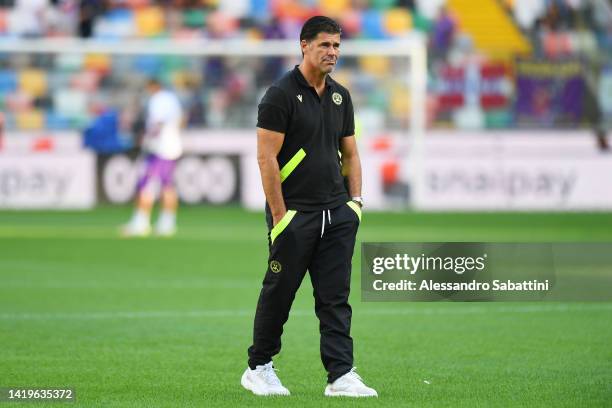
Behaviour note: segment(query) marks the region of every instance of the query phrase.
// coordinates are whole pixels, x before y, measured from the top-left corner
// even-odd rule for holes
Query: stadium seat
[[[340,16],[349,9],[351,4],[350,0],[319,0],[319,5],[321,9],[321,14],[329,16],[333,18]]]
[[[189,83],[191,83],[191,79],[192,75],[186,71],[176,71],[171,74],[170,82],[173,88],[178,90],[182,89],[186,89]]]
[[[385,10],[395,6],[397,4],[398,0],[370,0],[369,3],[371,7],[377,10]]]
[[[33,96],[30,94],[20,90],[16,90],[16,91],[5,96],[5,104],[8,111],[15,113],[27,111],[32,109],[33,105]]]
[[[2,111],[4,112],[0,112],[3,116],[3,124],[5,129],[12,129],[16,128],[16,124],[15,117],[13,113],[6,111]],[[1,144],[0,146],[0,151],[1,149]]]
[[[367,104],[371,107],[380,111],[386,111],[388,108],[388,98],[387,91],[383,89],[376,89],[367,95]]]
[[[348,71],[341,69],[340,65],[339,69],[335,70],[333,74],[333,76],[334,80],[346,87],[350,89],[351,89],[353,85],[351,76]]]
[[[68,88],[73,74],[74,73],[55,70],[49,73],[48,78],[48,85],[51,93],[57,89],[64,88]]]
[[[53,96],[53,105],[57,114],[64,116],[68,118],[73,118],[87,116],[87,94],[82,91],[74,89],[58,89]]]
[[[350,37],[354,37],[360,34],[361,30],[361,13],[354,10],[349,10],[339,17],[339,20],[343,29],[343,34],[346,34]]]
[[[410,13],[408,10],[400,8],[395,8],[389,10],[384,13],[384,25],[385,29],[388,34],[393,36],[406,34],[408,32],[412,29],[412,18]]]
[[[84,68],[88,70],[93,70],[105,74],[109,72],[111,68],[111,59],[109,55],[103,54],[86,54],[84,62]]]
[[[41,110],[35,109],[24,111],[25,112],[20,112],[15,115],[17,127],[21,130],[39,130],[44,128],[45,122],[45,115]]]
[[[158,7],[146,7],[135,11],[135,16],[136,32],[138,36],[147,37],[151,37],[158,36],[164,32],[165,28],[165,23],[163,11]]]
[[[270,13],[269,0],[251,0],[251,16],[256,19],[260,20],[264,20],[270,17]]]
[[[433,24],[431,20],[426,17],[426,16],[418,12],[415,12],[412,16],[412,25],[415,30],[425,33],[428,33],[431,29]]]
[[[363,36],[367,38],[374,39],[384,39],[388,36],[383,27],[383,21],[382,14],[375,10],[368,10],[363,13],[362,27],[363,29]]]
[[[151,1],[149,0],[125,0],[125,3],[124,3],[127,7],[131,9],[135,9],[144,8],[150,5]]]
[[[207,14],[204,10],[200,9],[187,9],[182,12],[182,22],[184,26],[191,28],[202,28],[205,26]]]
[[[364,72],[379,78],[388,75],[390,68],[390,61],[387,57],[371,56],[365,56],[359,58],[359,66]]]
[[[3,34],[5,34],[7,31],[7,11],[4,9],[0,9],[0,35]]]
[[[116,56],[111,59],[111,69],[110,73],[113,74],[116,72],[126,73],[130,73],[134,71],[134,62],[135,56],[130,56],[122,55],[120,56]]]
[[[277,2],[273,4],[273,8],[274,14],[283,20],[291,20],[302,21],[306,19],[313,14],[312,10],[296,1],[287,1],[283,2]]]
[[[394,118],[399,120],[403,120],[406,116],[406,112],[408,112],[410,108],[410,101],[409,90],[399,84],[392,88],[390,95],[390,100],[388,101],[389,107],[389,111]]]
[[[365,139],[371,138],[379,132],[379,130],[384,128],[386,118],[386,114],[385,110],[367,107],[359,110],[355,118],[355,131],[358,138],[363,135]]]
[[[15,91],[17,88],[17,76],[14,71],[10,70],[0,70],[0,93],[3,94],[9,93]]]
[[[229,1],[225,0],[220,2],[217,8],[217,10],[226,15],[236,19],[249,18],[251,9],[251,0],[233,0]]]
[[[70,119],[53,111],[48,111],[46,115],[46,120],[45,125],[47,129],[54,130],[61,130],[70,129],[71,125]]]
[[[18,81],[19,83],[19,87],[22,91],[26,92],[34,97],[41,97],[47,93],[47,76],[45,71],[37,69],[25,69],[19,73]]]
[[[207,14],[207,27],[212,36],[216,38],[231,37],[236,31],[239,27],[239,23],[237,19],[231,17],[223,14],[217,11]]]
[[[87,114],[76,116],[70,118],[71,128],[76,129],[82,129],[84,128],[90,123],[91,119],[91,115]]]
[[[170,71],[181,70],[188,68],[187,60],[185,57],[176,55],[167,55],[162,58],[163,69],[166,71]]]
[[[97,21],[94,29],[95,37],[108,40],[115,40],[127,37],[131,37],[134,33],[134,15],[131,10],[123,9],[115,9],[108,12]]]
[[[81,90],[87,92],[93,92],[97,90],[100,79],[100,74],[96,71],[83,71],[74,75],[71,79],[70,86],[75,89]]]
[[[55,68],[59,70],[65,71],[69,71],[73,72],[82,69],[84,61],[84,57],[83,54],[74,54],[58,54],[55,60]]]
[[[153,76],[158,74],[162,68],[162,62],[161,57],[153,55],[143,55],[139,56],[135,56],[133,62],[134,66],[133,68],[136,72],[140,72],[148,76]]]

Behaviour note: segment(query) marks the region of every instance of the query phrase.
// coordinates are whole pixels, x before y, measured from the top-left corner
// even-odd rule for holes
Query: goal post
[[[402,178],[410,191],[400,202],[390,205],[382,190],[381,161],[369,161],[369,157],[362,157],[370,180],[364,180],[365,193],[370,197],[368,204],[373,208],[405,208],[419,189],[423,144],[426,122],[427,62],[426,36],[416,32],[402,38],[379,40],[348,39],[342,41],[339,65],[332,75],[349,89],[353,96],[357,123],[369,123],[360,141],[365,149],[371,137],[382,136],[393,140],[393,151],[385,153],[397,157],[401,168]],[[226,112],[208,112],[208,122],[203,125],[201,135],[218,133],[224,130],[251,132],[256,116],[257,103],[267,85],[257,79],[259,72],[252,66],[261,66],[267,57],[279,58],[279,72],[289,69],[301,60],[298,40],[198,39],[128,39],[107,40],[67,38],[49,38],[45,39],[12,39],[0,42],[0,55],[21,56],[50,56],[39,60],[55,62],[56,57],[70,56],[105,55],[113,61],[117,60],[151,56],[180,58],[190,60],[184,70],[201,73],[207,60],[215,58],[230,62],[224,65],[244,74],[257,84],[248,97],[231,100],[228,105],[217,108]],[[120,68],[131,64],[113,64],[111,75],[116,79],[112,83],[120,92],[138,95],[138,88],[143,83],[129,83],[130,79],[142,73],[133,68]],[[207,109],[215,109],[215,99],[229,85],[222,83],[211,85],[205,77],[200,88],[202,93],[210,93]],[[109,89],[101,89],[90,93],[87,97],[101,98]],[[376,189],[377,193],[368,194],[368,188]],[[393,99],[392,94],[401,95]]]
[[[129,40],[105,41],[57,38],[59,39],[13,39],[0,42],[0,53],[39,54],[95,54],[122,55],[166,55],[202,57],[299,57],[299,44],[294,40],[267,40],[263,41],[243,40],[211,40],[197,39],[175,40]],[[410,111],[405,113],[410,116],[410,138],[415,142],[423,136],[425,124],[425,108],[427,73],[426,54],[426,40],[420,33],[414,33],[401,39],[385,40],[343,40],[341,48],[341,57],[354,57],[371,56],[408,58],[410,69],[405,74],[411,97]]]

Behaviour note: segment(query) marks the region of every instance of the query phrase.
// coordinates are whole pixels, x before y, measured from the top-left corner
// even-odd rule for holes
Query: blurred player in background
[[[158,182],[161,189],[161,202],[162,208],[155,227],[155,234],[163,236],[172,236],[176,231],[176,213],[178,205],[178,198],[173,182],[173,177],[176,161],[182,153],[182,145],[180,136],[183,117],[181,105],[176,95],[172,92],[164,88],[158,79],[150,79],[147,84],[147,91],[150,97],[146,109],[146,122],[141,144],[143,151],[146,155],[144,172],[137,183],[137,192],[136,207],[132,218],[123,228],[122,233],[127,236],[148,236],[151,232],[150,217],[156,194],[155,187]]]
[[[271,358],[281,350],[281,335],[296,293],[308,269],[314,290],[315,311],[320,323],[320,355],[328,376],[324,396],[377,397],[377,391],[365,385],[353,366],[353,340],[350,335],[352,309],[348,302],[350,288],[351,262],[358,228],[361,218],[361,166],[356,144],[353,106],[348,90],[329,77],[338,60],[341,28],[333,19],[317,15],[306,21],[299,36],[303,59],[301,64],[290,71],[268,89],[259,106],[257,129],[258,159],[266,201],[266,218],[270,232],[268,267],[258,301],[254,323],[253,345],[248,349],[248,365],[241,379],[242,386],[257,395],[289,395],[289,390],[283,386],[275,372]]]

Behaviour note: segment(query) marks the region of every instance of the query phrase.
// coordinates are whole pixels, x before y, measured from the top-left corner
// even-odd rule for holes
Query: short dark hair
[[[325,16],[314,16],[307,20],[304,24],[301,30],[300,37],[300,41],[305,40],[310,41],[317,37],[318,34],[322,32],[330,34],[341,34],[342,30],[340,26],[337,22],[330,18]]]
[[[155,77],[149,77],[147,80],[147,86],[163,86],[162,83],[162,82],[159,78]]]

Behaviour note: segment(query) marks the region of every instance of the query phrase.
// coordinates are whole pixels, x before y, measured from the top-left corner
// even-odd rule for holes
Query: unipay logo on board
[[[71,180],[71,176],[67,172],[55,171],[46,168],[41,170],[35,169],[28,170],[20,169],[6,169],[0,172],[0,200],[5,201],[10,201],[22,196],[28,196],[44,198],[49,201],[60,200],[67,190]]]
[[[429,172],[427,178],[427,186],[430,191],[436,193],[446,193],[456,191],[470,192],[476,194],[486,194],[500,192],[512,197],[517,197],[535,195],[556,197],[564,199],[570,196],[575,185],[577,178],[574,172],[545,172],[503,171],[463,171],[455,169],[449,172],[434,170]]]

